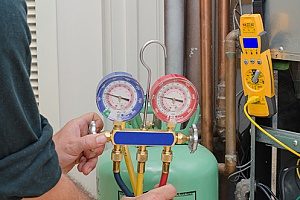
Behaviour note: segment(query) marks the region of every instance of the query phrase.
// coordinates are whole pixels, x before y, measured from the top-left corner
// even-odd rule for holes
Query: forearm
[[[64,174],[63,173],[60,179],[56,185],[51,190],[39,197],[35,198],[27,198],[22,200],[54,200],[52,199],[61,200],[94,200],[94,198],[79,185],[72,180],[66,175]]]

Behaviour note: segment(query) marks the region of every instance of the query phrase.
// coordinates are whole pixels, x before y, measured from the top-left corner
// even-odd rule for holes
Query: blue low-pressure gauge
[[[102,79],[99,83],[97,89],[96,103],[98,108],[102,115],[109,119],[113,121],[126,121],[130,120],[134,117],[140,112],[143,107],[144,101],[144,93],[142,88],[138,82],[129,74],[124,72],[113,72]]]

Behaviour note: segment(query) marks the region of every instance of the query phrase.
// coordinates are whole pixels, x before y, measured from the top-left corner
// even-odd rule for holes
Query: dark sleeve
[[[25,0],[1,0],[0,3],[0,199],[10,199],[20,197],[38,196],[50,190],[59,180],[61,173],[57,156],[52,139],[52,128],[46,119],[40,115],[29,80],[30,72],[31,56],[29,47],[31,40],[30,32],[27,23],[27,10]]]

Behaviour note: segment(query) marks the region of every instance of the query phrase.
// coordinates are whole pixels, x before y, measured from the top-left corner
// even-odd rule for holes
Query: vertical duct
[[[213,90],[214,86],[213,81],[213,76],[212,53],[212,0],[200,0],[200,18],[201,38],[200,42],[201,50],[201,87],[202,85],[201,93],[202,91],[201,98],[201,110],[202,114],[201,121],[201,140],[203,145],[207,148],[212,151],[213,149]]]
[[[183,74],[184,54],[184,16],[185,0],[165,0],[165,6],[164,10],[165,18],[165,42],[167,50],[166,67],[166,74],[171,74],[175,73],[179,74]]]

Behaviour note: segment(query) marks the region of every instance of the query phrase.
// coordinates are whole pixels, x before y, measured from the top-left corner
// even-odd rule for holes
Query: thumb
[[[103,134],[90,134],[92,135],[87,135],[80,138],[79,143],[79,149],[82,151],[84,151],[98,148],[104,145],[106,145],[105,144],[107,140],[105,135]]]

